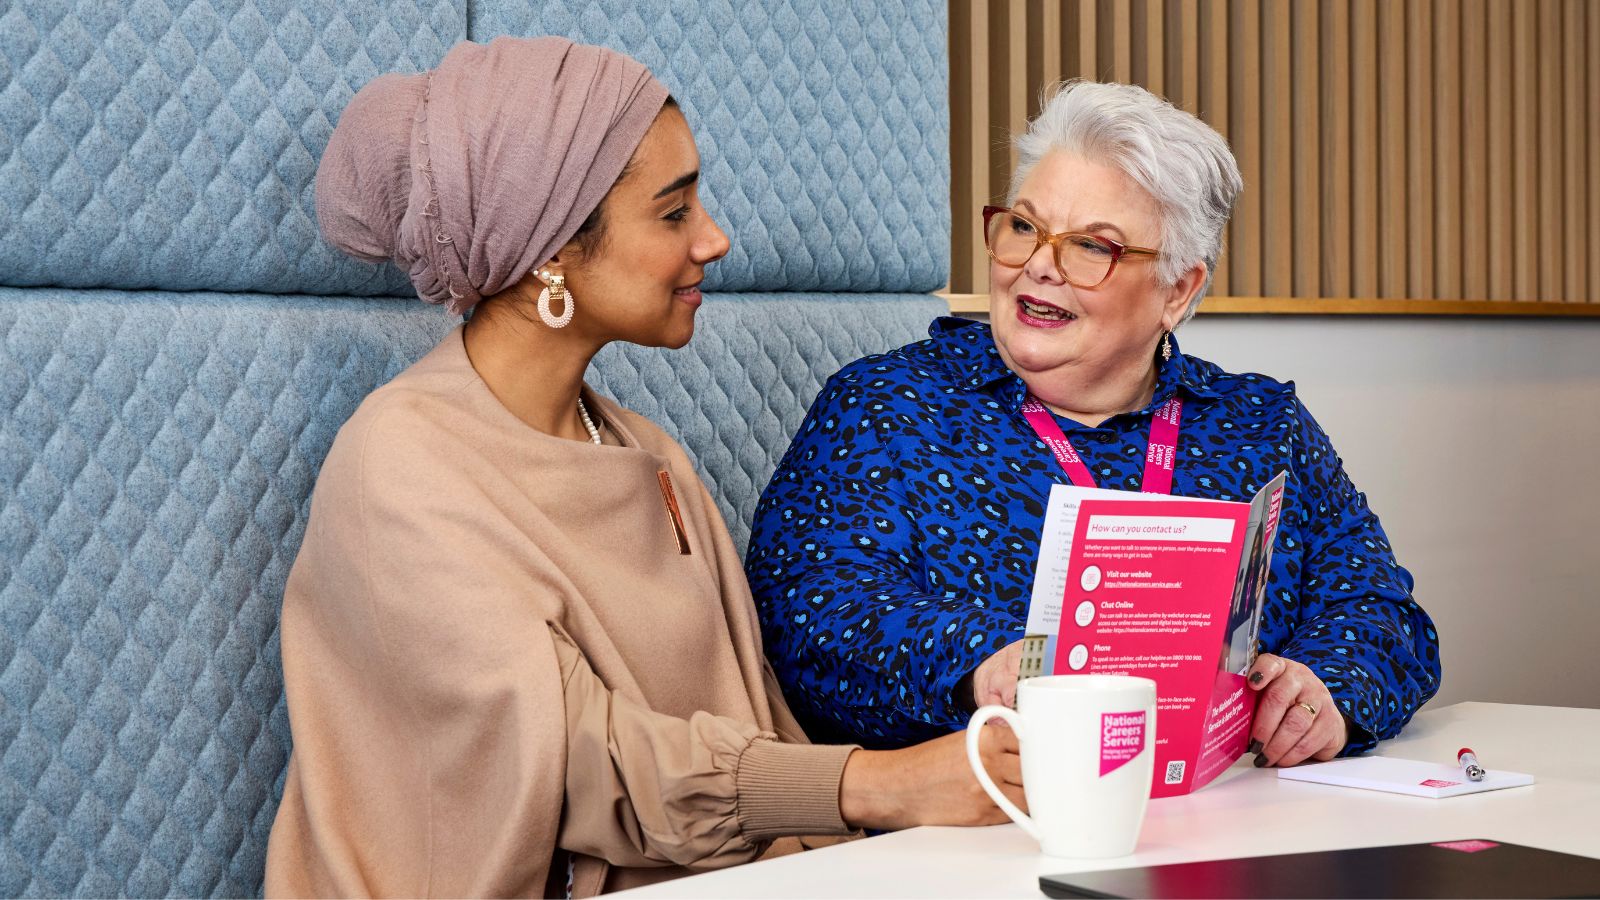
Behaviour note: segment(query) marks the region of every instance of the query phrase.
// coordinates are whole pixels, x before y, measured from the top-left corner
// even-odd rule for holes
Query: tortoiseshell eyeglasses
[[[1050,244],[1057,269],[1068,284],[1087,289],[1097,288],[1107,280],[1123,258],[1129,256],[1157,257],[1159,252],[1153,249],[1126,245],[1102,236],[1080,232],[1047,233],[1028,216],[1006,207],[986,206],[983,210],[985,241],[989,256],[1002,265],[1015,268],[1024,266],[1043,244]]]

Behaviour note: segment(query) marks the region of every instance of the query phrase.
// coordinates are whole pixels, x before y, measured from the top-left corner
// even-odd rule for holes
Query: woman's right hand
[[[964,730],[897,751],[856,750],[847,760],[841,783],[840,812],[846,823],[855,828],[891,830],[923,825],[948,825],[967,826],[1001,824],[1010,821],[982,789],[968,764]],[[999,722],[984,727],[979,750],[988,773],[1008,798],[1025,811],[1018,741],[1015,732]]]

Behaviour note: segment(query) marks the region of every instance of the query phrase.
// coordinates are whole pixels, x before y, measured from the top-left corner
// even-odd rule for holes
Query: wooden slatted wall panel
[[[1015,159],[1009,141],[1038,111],[1041,92],[1062,79],[1076,77],[1139,83],[1200,116],[1230,141],[1246,180],[1211,293],[1236,298],[1439,301],[1600,302],[1600,1],[1579,0],[950,0],[950,32],[954,237],[951,294],[986,294],[988,265],[977,224],[983,204],[1004,201]]]

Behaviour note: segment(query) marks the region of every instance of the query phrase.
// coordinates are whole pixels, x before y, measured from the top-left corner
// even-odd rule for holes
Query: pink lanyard
[[[1178,438],[1180,431],[1182,401],[1175,395],[1156,411],[1153,417],[1141,488],[1144,493],[1171,494]],[[1021,409],[1024,416],[1055,457],[1074,485],[1081,487],[1098,487],[1093,475],[1044,404],[1029,392]]]

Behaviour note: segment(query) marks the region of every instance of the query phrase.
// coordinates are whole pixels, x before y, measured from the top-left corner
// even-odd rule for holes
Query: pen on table
[[[1464,771],[1468,779],[1474,782],[1481,782],[1487,773],[1479,764],[1475,755],[1470,748],[1461,748],[1458,753],[1458,763]]]

